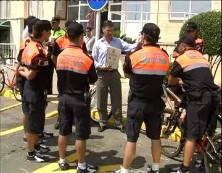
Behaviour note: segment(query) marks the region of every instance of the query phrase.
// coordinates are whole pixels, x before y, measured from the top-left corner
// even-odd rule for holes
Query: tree
[[[219,66],[221,63],[221,16],[221,12],[214,11],[211,11],[207,12],[201,13],[195,16],[194,16],[185,22],[185,23],[182,27],[180,32],[180,36],[183,35],[185,26],[188,21],[190,21],[195,22],[198,26],[198,35],[199,37],[204,39],[204,54],[207,54],[208,56],[208,61],[210,62],[212,71],[214,67],[214,72],[213,76],[215,77],[217,71]]]

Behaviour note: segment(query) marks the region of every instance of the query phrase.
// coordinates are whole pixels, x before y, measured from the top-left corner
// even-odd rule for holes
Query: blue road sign
[[[105,7],[108,2],[108,0],[87,0],[89,6],[92,10],[97,11],[101,10],[104,6]]]

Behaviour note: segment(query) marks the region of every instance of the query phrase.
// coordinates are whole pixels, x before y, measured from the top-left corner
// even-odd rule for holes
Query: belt
[[[112,69],[114,70],[98,70],[96,71],[103,72],[117,72],[119,70],[116,69]]]

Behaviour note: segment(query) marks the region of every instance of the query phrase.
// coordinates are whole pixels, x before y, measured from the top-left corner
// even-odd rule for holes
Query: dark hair
[[[28,16],[26,19],[26,25],[28,25],[30,21],[31,20],[37,17],[33,16]]]
[[[86,31],[87,29],[91,31],[93,29],[90,27],[86,27]]]
[[[146,23],[143,27],[142,31],[140,32],[143,34],[144,34],[146,40],[152,44],[156,44],[157,43],[159,39],[160,29],[156,24],[152,23]]]
[[[60,17],[58,16],[56,16],[52,18],[52,21],[56,21],[60,23]]]
[[[65,28],[66,28],[73,22],[77,22],[74,20],[69,20],[65,22]]]
[[[35,18],[34,18],[30,20],[28,26],[28,33],[31,34],[32,34],[33,30],[33,27],[36,22],[40,20],[41,19]]]
[[[194,22],[187,22],[185,26],[185,31],[188,32],[197,31],[198,27],[196,23]]]
[[[107,27],[113,27],[113,22],[109,20],[105,20],[103,23],[103,27],[109,26]]]
[[[85,33],[84,32],[83,27],[80,23],[76,22],[72,22],[67,28],[67,32],[69,40],[72,42],[74,41],[81,36],[81,34]]]
[[[42,32],[44,31],[48,31],[52,29],[51,27],[51,23],[47,20],[41,20],[37,21],[34,25],[33,30],[33,34],[34,38],[38,39],[39,38],[42,36]]]

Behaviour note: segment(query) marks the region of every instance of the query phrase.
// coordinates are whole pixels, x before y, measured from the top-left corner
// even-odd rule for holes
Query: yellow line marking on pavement
[[[10,134],[18,131],[23,130],[23,126],[19,126],[14,128],[13,128],[9,130],[3,131],[0,132],[0,136],[2,136]],[[48,119],[58,114],[58,111],[53,111],[46,114],[46,119]]]
[[[58,173],[62,173],[65,171],[61,171],[59,167],[57,162],[53,162],[55,163],[51,163],[43,167],[38,169],[31,173],[45,173],[43,172],[50,173],[54,173],[54,172]],[[121,165],[119,164],[114,164],[112,165],[108,165],[100,166],[98,171],[96,172],[102,172],[100,173],[104,172],[111,171],[115,169],[119,169]],[[76,161],[77,159],[77,153],[73,153],[75,154],[72,154],[65,159],[67,159],[69,163],[72,162]],[[75,169],[70,169],[64,172],[68,173],[76,173],[77,170]]]
[[[109,172],[114,170],[115,169],[120,169],[120,166],[122,165],[118,164],[114,164],[112,165],[108,165],[100,166],[98,172],[102,172],[100,173],[105,172]]]
[[[33,172],[31,173],[49,173],[53,172],[60,173],[58,172],[63,172],[65,171],[60,171],[59,167],[57,162],[53,163],[52,163],[45,166],[41,168],[36,170]],[[68,161],[68,162],[72,162],[77,160],[77,153],[73,153],[75,154],[72,154],[66,158]],[[64,172],[70,172],[74,173],[75,171],[75,169],[71,169]]]
[[[9,109],[16,107],[22,104],[23,103],[18,103],[16,104],[2,108],[1,107],[0,112],[2,112]]]

